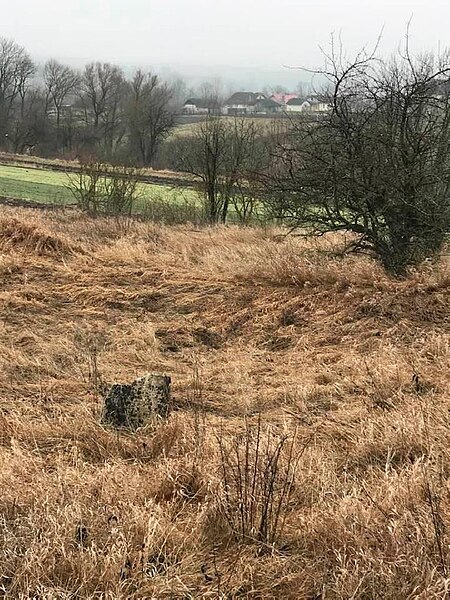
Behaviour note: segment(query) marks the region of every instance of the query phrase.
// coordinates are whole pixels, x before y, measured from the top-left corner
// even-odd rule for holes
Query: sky
[[[13,0],[2,13],[0,24],[0,36],[12,38],[25,47],[36,60],[43,61],[50,56],[77,66],[93,60],[110,61],[125,66],[154,67],[180,73],[204,73],[206,77],[255,72],[301,77],[297,71],[290,73],[288,67],[299,66],[314,68],[323,65],[319,46],[327,47],[332,33],[341,37],[345,48],[350,55],[363,45],[374,43],[383,29],[380,51],[385,54],[392,52],[404,38],[407,24],[411,18],[411,45],[414,50],[435,50],[450,45],[450,2],[440,0],[165,0]]]

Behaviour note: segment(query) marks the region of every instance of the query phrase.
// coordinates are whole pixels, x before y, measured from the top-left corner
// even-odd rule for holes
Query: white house
[[[236,92],[226,101],[223,110],[224,114],[231,115],[243,115],[257,112],[256,111],[256,107],[259,100],[265,98],[264,94],[259,94],[251,92]]]
[[[312,95],[306,100],[304,109],[314,113],[325,113],[329,112],[331,108],[329,103],[329,99],[327,97],[320,95]]]
[[[317,95],[313,95],[304,100],[298,98],[294,98],[288,101],[286,105],[286,112],[291,113],[312,113],[316,115],[323,115],[329,112],[331,109],[328,98]]]
[[[305,100],[297,97],[295,98],[291,98],[291,99],[287,101],[285,109],[287,113],[296,113],[303,112],[303,110],[309,106]]]
[[[205,98],[190,98],[183,104],[183,113],[192,115],[213,114],[218,114],[220,111],[220,106],[217,100],[213,99]]]

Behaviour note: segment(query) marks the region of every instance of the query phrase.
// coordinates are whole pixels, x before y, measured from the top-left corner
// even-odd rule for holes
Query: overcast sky
[[[27,48],[34,57],[40,60],[51,57],[80,64],[92,60],[114,61],[123,65],[168,65],[182,71],[184,66],[212,67],[259,67],[267,69],[281,69],[285,65],[318,66],[321,62],[318,45],[327,45],[331,32],[340,32],[345,45],[350,52],[368,42],[373,42],[384,24],[382,48],[385,53],[393,50],[404,35],[407,21],[413,16],[412,30],[413,46],[418,49],[436,49],[450,43],[450,2],[442,0],[162,0],[12,0],[5,5],[0,22],[0,35],[12,38]]]

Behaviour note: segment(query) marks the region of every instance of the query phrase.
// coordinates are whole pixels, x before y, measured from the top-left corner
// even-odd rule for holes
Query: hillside
[[[290,598],[300,600],[445,598],[449,588],[450,462],[450,267],[447,255],[403,281],[391,280],[367,258],[338,259],[326,252],[340,243],[337,236],[310,243],[301,238],[284,238],[271,229],[166,227],[120,220],[89,220],[73,211],[64,213],[4,208],[0,221],[0,374],[0,565],[0,598],[73,598]],[[233,537],[226,509],[239,511],[224,491],[222,447],[231,452],[249,432],[259,429],[265,444],[287,436],[290,451],[281,453],[280,470],[294,471],[288,498],[281,506],[275,545]],[[110,431],[99,424],[102,384],[129,381],[148,371],[164,371],[173,377],[173,411],[167,423],[132,434]]]

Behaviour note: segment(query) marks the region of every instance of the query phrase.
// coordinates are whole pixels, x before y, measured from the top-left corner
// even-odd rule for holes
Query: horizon
[[[401,1],[392,6],[388,0],[382,0],[377,4],[348,0],[338,6],[330,0],[321,0],[316,4],[291,0],[279,0],[276,8],[267,0],[261,0],[255,9],[252,0],[240,0],[239,4],[221,0],[210,6],[206,0],[193,0],[188,6],[180,0],[168,0],[163,4],[141,0],[129,0],[126,8],[117,0],[67,0],[64,5],[55,4],[52,0],[42,0],[38,5],[30,0],[17,0],[3,17],[0,35],[13,39],[25,48],[36,61],[42,63],[51,58],[78,68],[91,61],[112,62],[127,70],[140,67],[162,74],[200,80],[222,78],[225,84],[281,85],[291,87],[300,82],[309,83],[310,75],[293,67],[319,68],[323,63],[320,46],[327,48],[331,34],[341,37],[346,54],[352,57],[361,47],[374,45],[381,31],[380,54],[387,57],[404,41],[408,22],[411,18],[411,47],[413,52],[439,49],[446,38],[446,24],[450,16],[450,7],[439,0],[432,0],[427,3]],[[233,9],[239,6],[239,14]]]

